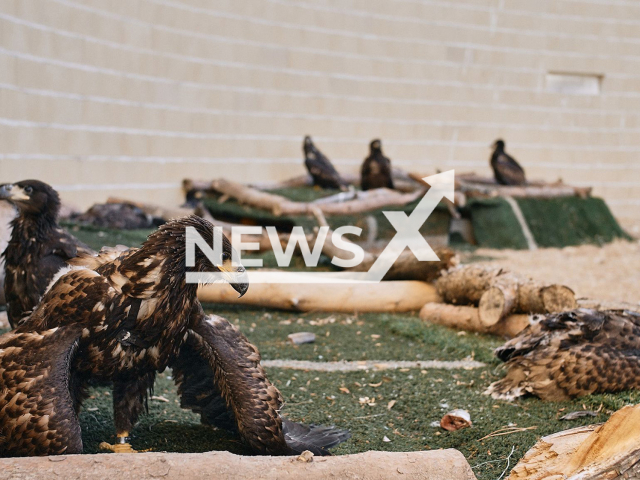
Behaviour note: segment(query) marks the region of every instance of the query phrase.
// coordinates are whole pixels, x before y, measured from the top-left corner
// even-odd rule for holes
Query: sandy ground
[[[601,247],[588,245],[558,249],[541,249],[533,251],[478,249],[475,254],[481,256],[488,256],[496,259],[485,263],[502,266],[520,274],[527,275],[540,282],[565,284],[574,290],[578,298],[588,298],[616,302],[625,302],[640,306],[640,241],[636,240],[632,242],[624,241],[617,241]]]

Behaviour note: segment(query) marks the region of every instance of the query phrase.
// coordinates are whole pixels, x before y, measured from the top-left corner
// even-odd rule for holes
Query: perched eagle
[[[3,254],[5,262],[5,279],[4,292],[6,297],[8,318],[12,327],[16,326],[20,320],[29,314],[37,304],[50,281],[59,270],[67,265],[66,261],[83,253],[94,253],[90,248],[60,228],[57,223],[60,201],[57,192],[48,184],[35,180],[27,180],[12,184],[0,185],[0,200],[7,200],[17,207],[18,215],[11,221],[12,233],[9,243]]]
[[[501,184],[506,185],[524,185],[526,182],[525,177],[525,173],[523,169],[516,160],[505,152],[505,142],[499,138],[493,145],[494,151],[491,157],[490,162],[496,181]]]
[[[330,161],[314,144],[310,136],[305,136],[303,144],[303,149],[305,157],[305,165],[312,177],[314,185],[328,189],[346,189],[348,183],[340,175]]]
[[[308,449],[319,453],[347,438],[349,433],[325,427],[305,426],[283,421],[279,413],[282,403],[279,392],[267,379],[259,365],[260,355],[225,319],[205,316],[196,296],[197,284],[187,282],[187,272],[199,273],[212,280],[211,274],[221,274],[241,296],[248,290],[247,277],[243,267],[234,262],[235,254],[228,240],[222,235],[222,247],[213,261],[196,248],[193,267],[187,267],[186,235],[192,228],[209,246],[214,244],[214,226],[195,215],[163,224],[139,249],[109,248],[97,256],[76,258],[70,267],[57,275],[32,314],[16,330],[0,336],[0,456],[19,456],[82,453],[82,443],[78,417],[88,381],[113,385],[114,420],[118,441],[112,449],[118,452],[133,452],[128,437],[142,410],[147,393],[153,384],[156,372],[172,367],[185,405],[201,412],[204,420],[216,421],[227,409],[240,435],[256,452],[275,455],[292,454]]]
[[[386,188],[393,189],[394,187],[392,176],[390,160],[382,153],[380,140],[376,139],[370,143],[370,154],[364,161],[361,168],[361,187],[362,191],[379,188]]]
[[[593,393],[614,392],[640,388],[640,314],[631,311],[613,310],[600,311],[585,309],[578,309],[572,311],[535,317],[532,325],[497,350],[496,355],[505,362],[508,370],[505,378],[492,384],[485,393],[490,394],[495,398],[510,400],[524,395],[531,394],[548,401],[561,401]]]

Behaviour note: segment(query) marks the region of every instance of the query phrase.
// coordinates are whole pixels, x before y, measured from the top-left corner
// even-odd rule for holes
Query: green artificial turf
[[[602,199],[593,197],[584,198],[574,197],[563,197],[550,199],[530,198],[520,198],[516,199],[529,228],[538,246],[560,248],[571,245],[578,245],[587,243],[602,244],[618,238],[628,239],[632,238],[623,231]],[[485,199],[471,198],[462,210],[465,217],[470,218],[478,246],[492,248],[503,248],[524,249],[528,248],[526,239],[511,207],[504,199],[499,197]]]
[[[605,421],[611,413],[626,404],[639,402],[640,393],[631,392],[614,395],[594,395],[568,402],[543,402],[533,397],[512,403],[493,400],[482,393],[490,383],[500,378],[504,372],[500,362],[493,358],[491,352],[501,341],[493,337],[468,334],[460,335],[456,331],[423,323],[412,315],[334,315],[333,323],[326,314],[315,313],[303,315],[244,308],[214,308],[209,304],[206,309],[231,319],[257,345],[265,359],[314,359],[321,361],[340,359],[381,359],[412,360],[416,358],[446,360],[473,357],[486,363],[484,368],[465,370],[414,369],[348,372],[319,372],[269,368],[267,372],[271,380],[281,391],[285,400],[284,414],[298,422],[331,424],[351,430],[353,438],[333,450],[336,455],[370,450],[401,451],[447,448],[457,448],[467,457],[479,479],[496,479],[506,466],[506,458],[514,447],[511,466],[542,436],[576,426]],[[200,425],[198,416],[180,408],[168,370],[158,378],[154,393],[169,401],[149,400],[149,412],[134,429],[132,442],[135,448],[182,452],[225,450],[243,454],[249,453],[233,434]],[[106,389],[94,389],[81,414],[85,452],[97,453],[100,441],[113,441],[111,398]],[[446,412],[460,407],[470,412],[473,427],[455,432],[448,432],[434,425]],[[286,335],[294,331],[312,331],[318,335],[316,343],[295,346],[287,344]],[[560,415],[583,409],[601,410],[597,417],[588,417],[568,422],[559,420]],[[482,438],[506,426],[528,429],[507,435]],[[381,336],[372,340],[371,334]]]
[[[444,327],[424,324],[415,314],[361,314],[295,313],[239,306],[204,305],[207,311],[222,315],[237,325],[260,350],[264,359],[314,360],[320,362],[342,360],[454,360],[473,358],[486,364],[484,368],[468,370],[426,370],[414,369],[347,372],[310,372],[271,368],[266,371],[287,402],[282,412],[293,420],[337,425],[352,431],[352,439],[333,450],[337,455],[371,450],[400,451],[447,448],[458,448],[466,457],[480,480],[498,478],[507,465],[506,459],[512,450],[511,467],[541,436],[581,425],[605,421],[611,413],[625,405],[640,402],[639,392],[588,396],[574,401],[549,403],[530,398],[511,403],[496,401],[482,394],[488,385],[505,374],[502,365],[491,353],[503,341],[496,337],[458,332]],[[162,399],[149,400],[149,409],[132,432],[134,448],[160,451],[195,452],[226,450],[241,454],[250,454],[236,435],[200,425],[198,415],[180,409],[170,371],[158,376],[154,394]],[[109,389],[93,388],[80,416],[86,453],[96,453],[100,442],[115,440]],[[139,245],[151,231],[115,231],[85,227],[72,228],[74,234],[94,248],[115,244]],[[447,432],[434,425],[448,411],[457,408],[469,410],[473,427],[455,432]],[[288,342],[287,334],[306,330],[317,334],[315,343],[295,346]],[[568,422],[558,420],[565,413],[583,409],[596,410],[601,407],[598,417],[587,417]],[[509,425],[528,430],[482,439],[487,435]],[[274,261],[266,255],[267,263]]]

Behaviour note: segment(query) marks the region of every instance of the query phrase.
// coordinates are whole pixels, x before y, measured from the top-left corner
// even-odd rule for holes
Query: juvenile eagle
[[[577,310],[537,317],[533,323],[517,336],[496,350],[496,355],[505,362],[508,370],[505,378],[492,384],[486,393],[501,399],[513,399],[530,393],[544,400],[561,401],[593,393],[614,392],[640,388],[640,314],[630,311],[614,310],[600,311],[585,309]]]
[[[12,232],[10,240],[4,254],[6,276],[4,289],[7,305],[8,320],[13,328],[21,319],[30,313],[37,304],[50,281],[59,270],[67,265],[66,261],[83,253],[94,253],[90,248],[60,228],[57,223],[60,201],[57,192],[49,185],[37,180],[27,180],[16,183],[0,185],[0,200],[7,200],[17,208],[18,214],[11,222]]]
[[[382,153],[380,140],[376,139],[370,143],[370,154],[364,161],[361,168],[361,188],[363,191],[371,189],[382,188],[386,188],[393,189],[394,187],[392,176],[390,160]]]
[[[493,145],[494,151],[491,157],[490,162],[492,168],[494,172],[494,176],[497,182],[504,185],[524,185],[526,182],[525,177],[525,173],[523,169],[516,160],[505,152],[505,142],[499,138]]]
[[[348,437],[348,433],[325,427],[308,427],[285,421],[278,415],[283,402],[278,391],[267,379],[259,365],[259,353],[224,319],[205,316],[196,297],[197,284],[187,282],[187,272],[221,274],[241,296],[248,290],[247,277],[243,267],[232,261],[235,255],[229,241],[222,235],[223,246],[213,263],[196,248],[194,267],[187,268],[186,235],[190,227],[209,244],[213,246],[214,226],[200,217],[191,216],[167,223],[154,232],[139,249],[107,249],[96,257],[77,258],[67,271],[61,271],[29,318],[15,330],[0,336],[0,456],[46,455],[83,452],[78,416],[88,381],[112,384],[117,444],[112,448],[118,452],[133,452],[128,437],[143,408],[144,401],[158,371],[173,368],[185,406],[201,412],[204,420],[216,421],[227,410],[241,437],[258,453],[293,454],[308,448],[320,453]]]
[[[305,157],[305,165],[313,179],[313,184],[326,189],[345,189],[349,183],[342,179],[340,175],[330,161],[314,144],[310,136],[305,136],[303,144],[303,149]]]

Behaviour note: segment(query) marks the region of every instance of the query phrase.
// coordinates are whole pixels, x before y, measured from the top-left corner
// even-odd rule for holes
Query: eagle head
[[[143,249],[148,245],[153,251],[153,246],[157,246],[159,250],[165,250],[169,257],[179,251],[184,253],[184,265],[188,271],[206,274],[213,273],[211,282],[218,278],[218,273],[242,296],[247,292],[249,285],[247,272],[240,262],[239,256],[222,230],[203,218],[192,215],[171,221],[160,227],[157,231],[150,235]],[[189,258],[186,246],[190,234],[197,234],[199,242],[195,242],[193,250],[193,258]],[[221,248],[216,248],[214,240],[221,244]],[[207,279],[202,283],[208,283]]]
[[[381,150],[381,140],[377,139],[375,139],[371,141],[370,146],[370,152],[373,153],[380,152]]]
[[[493,144],[492,147],[497,150],[504,150],[505,146],[505,142],[501,139],[497,139]]]
[[[0,199],[7,200],[16,206],[22,215],[36,216],[46,214],[56,219],[60,206],[60,200],[57,192],[49,185],[43,182],[36,180],[24,180],[19,182],[0,185]]]

